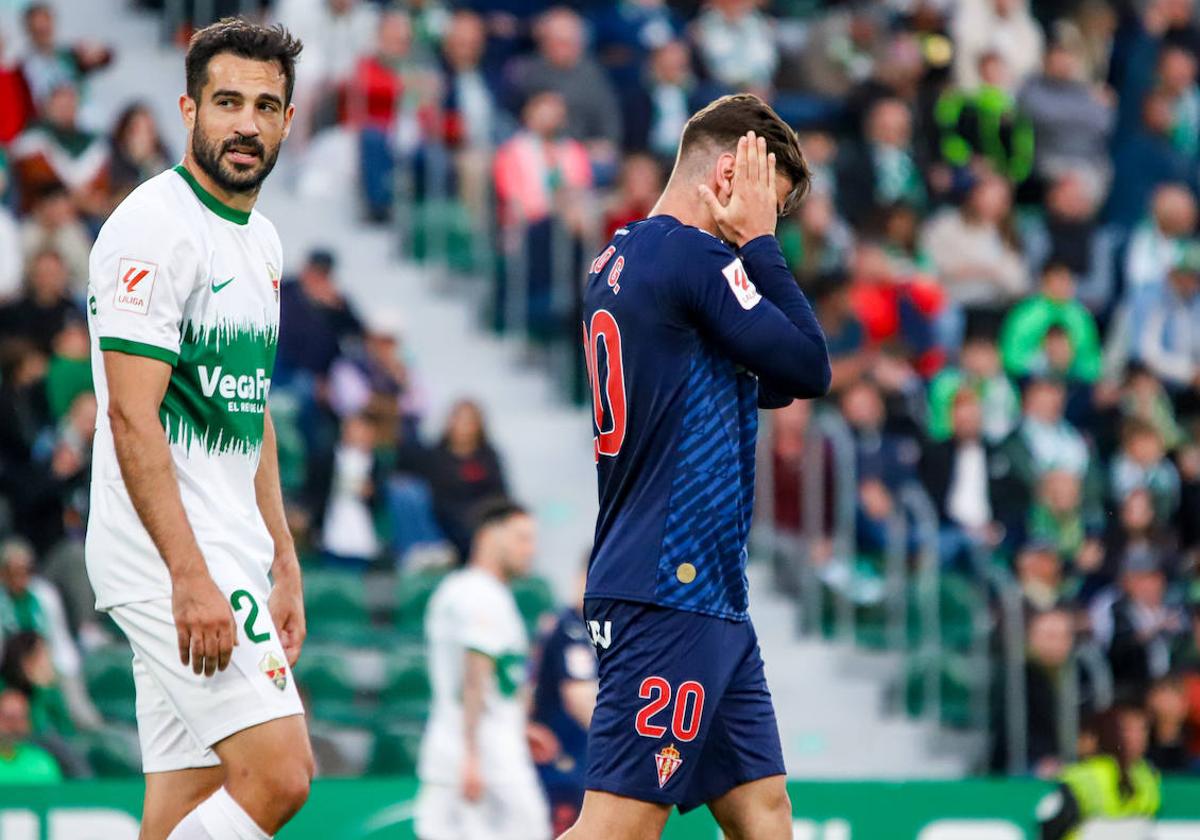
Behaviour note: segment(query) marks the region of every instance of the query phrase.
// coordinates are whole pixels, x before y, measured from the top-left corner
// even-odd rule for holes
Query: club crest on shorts
[[[285,664],[281,661],[272,653],[268,652],[263,657],[259,664],[260,669],[269,680],[281,691],[285,690],[287,683],[287,670]]]
[[[682,763],[681,754],[672,743],[654,755],[657,773],[658,782],[660,789],[664,787]]]

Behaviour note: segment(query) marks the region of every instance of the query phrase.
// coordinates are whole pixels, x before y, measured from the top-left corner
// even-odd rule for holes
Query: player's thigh
[[[226,772],[226,785],[234,797],[252,812],[255,804],[268,808],[273,804],[285,812],[299,807],[307,797],[309,786],[314,773],[314,762],[304,715],[297,714],[269,720],[237,731],[215,744],[213,748],[219,757]]]
[[[185,816],[220,787],[224,779],[224,768],[217,766],[194,768],[160,772],[149,772],[145,774],[145,790],[140,840],[164,840]]]
[[[786,776],[778,775],[758,779],[736,786],[710,802],[708,807],[728,840],[789,840],[792,836],[792,818],[790,801],[786,788]]]
[[[671,805],[644,801],[606,792],[590,790],[585,793],[580,815],[574,826],[559,840],[659,840],[671,809]]]

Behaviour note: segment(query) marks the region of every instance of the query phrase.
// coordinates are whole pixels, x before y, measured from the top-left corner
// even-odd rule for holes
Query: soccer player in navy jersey
[[[757,96],[735,95],[718,99],[691,117],[684,130],[670,181],[649,217],[619,230],[590,266],[584,297],[583,335],[592,390],[600,507],[585,596],[584,618],[599,656],[599,693],[589,735],[585,801],[579,820],[563,837],[573,840],[638,840],[659,837],[672,805],[684,812],[706,803],[727,836],[741,840],[784,840],[793,834],[778,730],[755,633],[747,612],[746,549],[753,502],[757,411],[826,394],[831,374],[824,337],[808,302],[788,270],[774,234],[778,215],[791,210],[809,187],[810,175],[795,133]]]

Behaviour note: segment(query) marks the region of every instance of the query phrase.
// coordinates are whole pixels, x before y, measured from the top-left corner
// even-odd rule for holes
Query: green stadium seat
[[[427,570],[401,575],[397,583],[394,608],[394,621],[396,629],[407,638],[423,638],[425,612],[428,602],[434,591],[446,574],[441,570]]]
[[[545,579],[537,576],[530,576],[515,580],[512,585],[513,594],[522,617],[532,636],[535,632],[539,622],[545,614],[553,612],[557,603],[550,585]]]
[[[89,694],[97,708],[106,719],[132,723],[135,719],[135,689],[131,663],[132,657],[131,649],[123,645],[111,645],[91,652],[84,658],[84,675]]]
[[[346,662],[333,650],[318,650],[304,650],[295,668],[298,685],[313,701],[351,701],[355,698],[356,690],[350,669]]]
[[[307,572],[304,577],[304,584],[307,626],[310,636],[316,639],[334,639],[352,644],[370,635],[370,612],[367,605],[366,587],[361,574],[353,572],[326,569]]]
[[[410,776],[415,775],[421,740],[421,728],[410,725],[389,724],[381,727],[376,731],[374,744],[368,766],[368,775],[401,775]]]
[[[86,757],[88,762],[97,776],[108,778],[123,778],[140,776],[142,772],[139,746],[135,730],[119,727],[111,727],[74,736],[71,741]]]
[[[431,688],[427,662],[423,655],[411,655],[397,656],[389,667],[388,677],[380,694],[383,717],[393,721],[421,721],[427,716],[431,695]]]

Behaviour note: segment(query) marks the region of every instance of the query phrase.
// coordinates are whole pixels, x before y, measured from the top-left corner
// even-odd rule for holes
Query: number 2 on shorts
[[[231,605],[235,614],[239,612],[242,602],[249,601],[250,609],[243,624],[247,638],[254,643],[260,643],[270,639],[270,633],[256,633],[254,627],[259,611],[259,607],[253,595],[247,591],[239,589],[233,592],[230,599]]]
[[[704,687],[696,681],[684,681],[675,693],[675,704],[672,716],[671,730],[676,740],[689,743],[698,734],[702,717],[704,700]],[[651,719],[670,705],[672,696],[672,687],[667,680],[659,676],[651,676],[643,680],[639,688],[639,698],[651,700],[639,710],[635,720],[635,728],[639,735],[651,738],[662,738],[668,727],[651,723]]]

